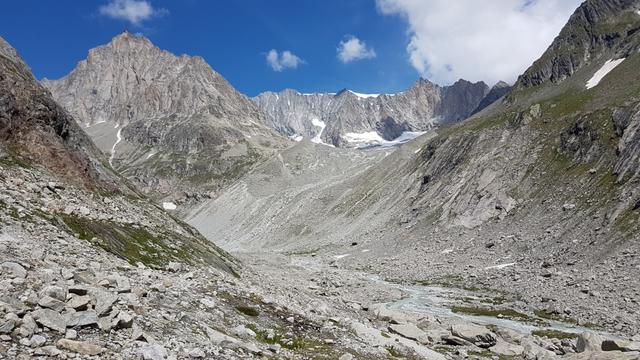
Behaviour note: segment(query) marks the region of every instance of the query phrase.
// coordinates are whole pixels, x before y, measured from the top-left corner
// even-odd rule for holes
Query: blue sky
[[[421,75],[445,85],[460,77],[491,82],[504,78],[510,82],[546,48],[580,0],[489,0],[494,6],[486,6],[486,1],[462,0],[455,5],[445,0],[232,0],[224,1],[186,0],[180,1],[146,0],[59,0],[55,1],[23,0],[6,2],[0,15],[0,34],[16,48],[31,67],[37,77],[59,78],[71,71],[77,62],[85,58],[89,49],[105,43],[125,29],[142,33],[158,46],[177,54],[199,55],[243,93],[253,96],[263,91],[295,88],[302,92],[333,91],[348,88],[362,92],[396,92],[407,88]],[[520,33],[507,35],[505,29],[491,25],[513,15],[511,20],[531,26]],[[531,42],[534,49],[511,50],[512,43]],[[480,52],[476,43],[485,41],[487,47]],[[339,54],[337,49],[343,44],[348,51]],[[476,3],[492,12],[481,11]],[[467,3],[463,8],[455,9],[461,3]],[[498,67],[495,59],[501,59]]]

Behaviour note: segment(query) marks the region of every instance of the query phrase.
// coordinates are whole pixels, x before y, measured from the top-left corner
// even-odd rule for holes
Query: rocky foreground
[[[398,310],[393,304],[408,296],[406,289],[374,278],[365,272],[340,268],[333,257],[315,257],[309,254],[291,256],[268,254],[245,257],[245,265],[238,276],[213,266],[170,261],[163,265],[142,259],[130,261],[95,246],[73,229],[58,223],[53,211],[41,212],[63,203],[70,213],[81,212],[90,218],[120,201],[117,196],[94,202],[97,197],[71,186],[62,186],[35,169],[3,164],[0,185],[4,189],[1,200],[0,272],[0,353],[3,358],[56,358],[159,359],[213,358],[228,359],[266,357],[296,359],[316,358],[337,359],[375,359],[394,358],[458,359],[491,357],[537,359],[570,358],[637,359],[640,343],[606,338],[594,332],[566,338],[553,333],[523,333],[504,327],[475,323],[468,318]],[[122,206],[122,213],[131,216],[134,223],[142,220]]]

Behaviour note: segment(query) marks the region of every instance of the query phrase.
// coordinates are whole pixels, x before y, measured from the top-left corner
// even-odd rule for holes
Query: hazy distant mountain
[[[414,85],[405,91],[395,94],[361,94],[345,89],[336,94],[324,93],[302,94],[294,90],[287,89],[278,93],[270,92],[263,93],[254,98],[259,107],[266,112],[272,127],[282,134],[296,138],[305,137],[337,146],[361,146],[371,143],[389,141],[399,137],[405,132],[420,132],[430,130],[439,123],[457,122],[466,118],[474,111],[489,92],[489,88],[484,82],[471,83],[462,79],[450,86],[442,87],[420,78]]]

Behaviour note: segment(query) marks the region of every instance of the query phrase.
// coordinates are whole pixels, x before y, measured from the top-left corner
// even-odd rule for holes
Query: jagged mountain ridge
[[[87,59],[80,62],[70,74],[58,80],[42,80],[43,84],[50,89],[55,99],[71,112],[104,153],[108,154],[112,165],[144,191],[160,197],[181,194],[204,194],[216,190],[230,182],[263,157],[268,157],[275,150],[285,146],[287,141],[265,126],[264,114],[247,98],[238,92],[200,57],[176,56],[153,45],[147,38],[124,32],[107,44],[90,50]]]
[[[360,94],[347,90],[340,91],[336,94],[326,93],[302,94],[290,89],[284,90],[278,93],[270,92],[262,93],[253,99],[268,116],[271,126],[279,132],[288,136],[301,136],[322,141],[337,146],[352,146],[357,145],[358,134],[377,133],[373,135],[385,140],[392,140],[398,137],[404,132],[417,132],[430,130],[439,123],[449,123],[463,120],[473,113],[489,93],[489,88],[482,82],[472,83],[462,79],[450,86],[441,87],[421,78],[415,84],[405,91],[397,94]]]

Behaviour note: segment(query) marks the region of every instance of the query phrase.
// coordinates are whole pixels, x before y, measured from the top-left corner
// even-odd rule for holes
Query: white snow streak
[[[121,133],[122,129],[119,129],[116,135],[117,137],[116,141],[113,145],[111,150],[111,154],[109,160],[110,167],[114,165],[112,163],[115,156],[115,151],[116,147],[121,140],[122,140]]]
[[[359,93],[349,90],[349,92],[355,95],[359,98],[364,99],[372,98],[376,98],[381,95],[379,94],[369,94]]]
[[[624,58],[620,59],[614,60],[608,60],[593,76],[587,83],[586,86],[587,89],[590,89],[598,85],[601,80],[610,72],[621,63],[626,59]]]
[[[326,127],[326,123],[316,118],[312,119],[312,125],[313,125],[320,128],[320,130],[316,136],[312,139],[310,140],[315,143],[316,143],[333,147],[333,145],[327,144],[322,141],[321,136],[323,132]]]
[[[372,131],[373,132],[355,133],[344,133],[343,139],[348,142],[353,144],[357,148],[376,146],[385,147],[391,147],[405,143],[425,133],[426,132],[404,132],[398,137],[390,141],[383,138],[376,132]]]
[[[496,269],[501,269],[515,265],[517,263],[513,262],[515,263],[509,263],[497,265],[485,267],[485,270]]]
[[[177,207],[175,203],[171,202],[163,202],[163,208],[166,210],[175,210]]]
[[[344,258],[348,256],[350,256],[350,254],[344,254],[340,255],[335,255],[334,258],[338,260]]]

